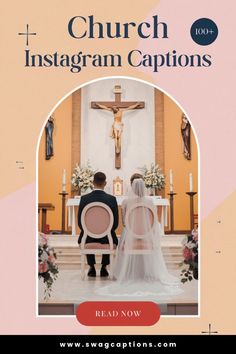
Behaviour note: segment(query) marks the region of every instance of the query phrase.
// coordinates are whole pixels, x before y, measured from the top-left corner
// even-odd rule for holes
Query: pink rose
[[[48,262],[54,263],[55,261],[55,257],[53,255],[49,255],[48,258]]]
[[[185,260],[187,261],[191,260],[193,256],[192,251],[192,250],[187,247],[185,247],[183,251],[183,255]]]
[[[45,263],[40,263],[39,266],[39,272],[40,274],[45,273],[48,269],[48,267],[47,262],[43,262]]]
[[[38,233],[39,239],[39,243],[43,245],[46,244],[47,244],[48,240],[48,238],[46,234],[41,232]]]

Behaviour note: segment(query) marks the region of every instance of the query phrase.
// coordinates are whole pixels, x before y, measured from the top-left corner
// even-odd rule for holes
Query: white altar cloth
[[[77,216],[75,208],[79,206],[80,202],[80,197],[75,197],[77,198],[72,198],[68,199],[66,205],[68,208],[68,226],[72,226],[72,236],[76,236],[76,228]],[[168,224],[168,213],[169,201],[168,199],[164,199],[157,196],[150,196],[150,197],[153,201],[154,205],[158,206],[156,207],[161,207],[161,220],[159,220],[161,225],[162,235],[164,235],[164,227],[169,225]],[[116,197],[118,205],[121,206],[122,203],[125,198],[128,198],[125,196],[118,196]]]

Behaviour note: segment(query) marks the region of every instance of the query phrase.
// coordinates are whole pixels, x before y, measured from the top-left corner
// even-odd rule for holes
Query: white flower
[[[164,187],[165,183],[165,179],[163,174],[161,172],[160,166],[152,164],[151,165],[149,169],[145,166],[142,168],[139,169],[143,172],[143,176],[145,184],[147,188],[156,188],[159,190],[160,190]]]
[[[48,254],[44,249],[40,257],[42,262],[43,262],[47,261],[48,257]]]
[[[191,242],[191,241],[187,243],[186,242],[185,246],[190,249],[191,249],[197,246],[196,245],[196,244]]]
[[[72,185],[77,188],[81,189],[85,189],[92,188],[93,186],[93,178],[95,171],[93,171],[88,161],[87,166],[83,167],[77,165],[79,164],[76,164],[76,166],[74,169],[71,180]]]

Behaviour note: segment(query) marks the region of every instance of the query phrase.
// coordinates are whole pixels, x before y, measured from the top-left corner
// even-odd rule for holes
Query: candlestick
[[[62,192],[66,192],[66,171],[67,170],[63,169],[62,182]]]
[[[173,192],[173,177],[172,168],[169,172],[170,176],[170,192]]]
[[[61,195],[62,199],[62,208],[61,212],[62,210],[61,223],[61,232],[62,234],[66,232],[65,228],[65,224],[66,210],[66,196],[69,194],[67,193],[63,191],[61,191],[63,192],[58,194]]]
[[[192,173],[190,173],[189,176],[189,191],[192,192],[193,190],[193,184]]]
[[[194,201],[193,199],[194,197],[197,193],[198,192],[194,192],[190,191],[192,192],[188,192],[185,194],[189,195],[190,199],[190,231],[191,233],[194,228]]]
[[[170,233],[173,233],[174,231],[174,196],[178,193],[174,193],[173,191],[169,191],[171,192],[168,194],[170,197]]]

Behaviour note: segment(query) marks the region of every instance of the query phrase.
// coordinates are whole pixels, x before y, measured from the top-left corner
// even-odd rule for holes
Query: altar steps
[[[81,264],[80,257],[80,250],[77,242],[77,238],[70,235],[49,235],[49,243],[54,249],[57,255],[57,260],[56,262],[60,269],[79,269]],[[166,264],[169,269],[178,269],[183,261],[183,248],[182,241],[185,235],[169,235],[162,237],[161,243],[162,245],[162,250]],[[101,256],[96,257],[98,268],[101,261]]]
[[[61,247],[54,247],[55,251],[57,255],[57,259],[56,263],[57,263],[60,269],[77,269],[79,268],[81,263],[80,258],[80,252],[79,248],[70,250],[70,252],[68,252],[68,248],[64,248],[60,246]],[[180,246],[178,250],[176,250],[176,246],[173,250],[171,247],[166,248],[162,247],[164,257],[166,264],[169,269],[174,269],[179,268],[179,267],[183,260],[182,249]],[[97,256],[96,258],[98,265],[101,261],[101,256]]]
[[[63,261],[65,260],[57,262],[57,264],[59,268],[59,270],[63,269],[72,270],[80,269],[80,264],[81,264],[80,260],[74,261]],[[166,265],[169,270],[176,269],[180,269],[181,267],[182,261],[166,261]],[[96,262],[97,260],[97,270],[101,269],[100,268],[100,261],[97,257]]]

